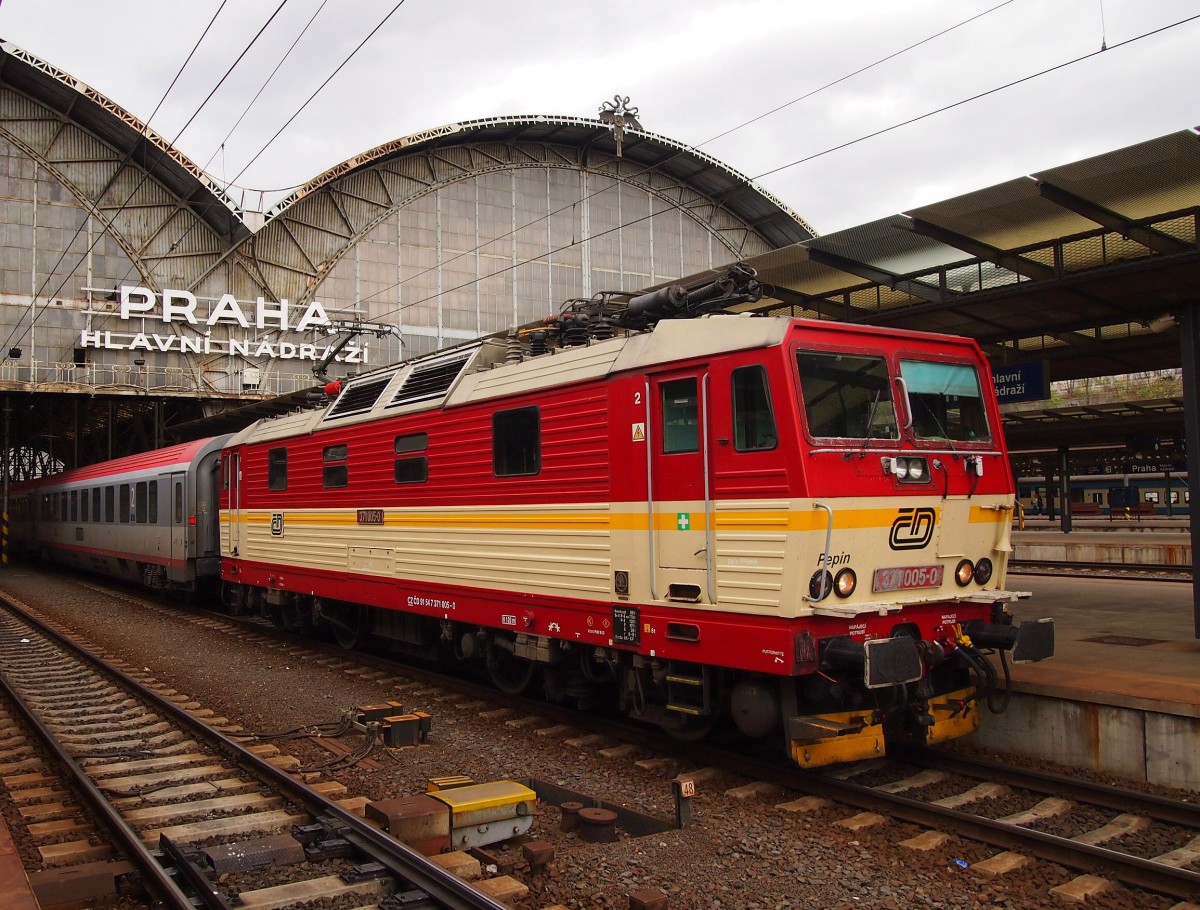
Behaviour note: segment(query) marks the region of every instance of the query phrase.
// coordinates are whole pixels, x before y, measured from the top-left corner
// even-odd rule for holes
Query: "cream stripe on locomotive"
[[[904,499],[884,508],[878,499],[859,498],[821,501],[834,510],[830,553],[825,553],[827,513],[809,501],[735,500],[712,502],[711,526],[703,502],[657,503],[650,535],[650,515],[644,504],[588,504],[552,509],[524,506],[429,510],[396,508],[353,510],[292,509],[283,511],[241,510],[240,559],[333,572],[409,578],[419,582],[524,590],[604,601],[612,599],[613,571],[628,571],[634,600],[666,599],[670,584],[694,583],[705,603],[712,597],[730,612],[795,616],[826,612],[847,615],[960,596],[979,597],[981,588],[958,589],[951,577],[958,558],[992,558],[998,571],[986,588],[991,592],[1003,583],[1010,538],[1011,496],[938,499],[925,513],[932,522],[928,539],[918,546],[895,550],[888,545],[897,525],[913,512],[912,500]],[[942,585],[877,595],[871,592],[874,569],[935,564],[945,567]],[[852,567],[859,577],[859,590],[848,599],[814,605],[804,600],[811,577],[827,556],[830,568]],[[222,551],[229,555],[231,511],[221,516]],[[714,555],[711,568],[706,555],[711,539]]]

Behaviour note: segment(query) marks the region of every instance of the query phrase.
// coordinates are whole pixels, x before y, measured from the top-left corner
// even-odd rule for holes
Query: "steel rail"
[[[773,781],[789,788],[929,828],[952,832],[966,838],[1006,849],[1025,850],[1038,857],[1078,871],[1100,872],[1127,885],[1185,900],[1195,897],[1200,891],[1200,872],[1169,866],[1101,847],[1086,844],[1016,825],[894,794],[888,794],[867,786],[801,771],[781,770],[779,766],[740,755],[735,769],[738,773]],[[706,748],[693,749],[694,760],[703,761],[719,754],[708,755]],[[726,753],[722,760],[728,767],[730,759]]]
[[[332,820],[340,828],[340,833],[395,875],[425,892],[447,910],[508,910],[505,906],[391,837],[248,750],[218,731],[200,722],[184,709],[113,667],[83,646],[59,633],[5,598],[0,598],[0,602],[34,628],[57,644],[72,652],[176,721],[207,741],[227,758],[258,775],[315,818]],[[141,842],[110,805],[98,809],[104,818],[114,818],[142,850]],[[92,793],[91,798],[107,803],[100,791],[85,779],[84,788]],[[55,743],[53,750],[82,774],[69,755]],[[185,897],[184,903],[170,906],[179,910],[195,910]],[[173,892],[183,897],[176,887]]]
[[[1178,800],[1110,785],[1085,781],[1062,774],[1014,766],[970,756],[930,750],[904,750],[890,748],[889,757],[905,760],[921,766],[991,781],[1001,780],[1027,790],[1066,797],[1117,811],[1144,816],[1164,823],[1200,829],[1200,804]]]
[[[73,757],[42,722],[25,700],[9,683],[6,674],[0,671],[0,687],[44,747],[65,772],[74,790],[108,831],[126,857],[142,876],[148,890],[170,910],[195,910],[192,902],[177,885],[173,878],[120,815]],[[51,643],[56,643],[61,636],[47,630],[43,625],[5,601],[4,606],[13,611],[15,617],[48,637]]]

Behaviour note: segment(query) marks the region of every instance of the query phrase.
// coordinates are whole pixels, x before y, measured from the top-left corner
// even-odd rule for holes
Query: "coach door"
[[[227,471],[225,479],[228,487],[228,504],[225,514],[227,524],[225,536],[228,542],[228,555],[237,556],[240,552],[241,521],[240,510],[241,506],[240,483],[241,479],[240,460],[240,452],[234,451],[229,454],[226,465]]]
[[[651,538],[657,572],[655,596],[683,600],[699,600],[702,592],[711,587],[708,582],[711,548],[707,392],[707,370],[700,370],[652,376],[647,385],[650,408],[649,457]]]
[[[169,520],[165,523],[169,529],[170,562],[173,572],[178,575],[182,575],[182,565],[189,557],[187,546],[188,525],[184,512],[184,488],[186,480],[186,472],[177,472],[169,475],[167,505]]]

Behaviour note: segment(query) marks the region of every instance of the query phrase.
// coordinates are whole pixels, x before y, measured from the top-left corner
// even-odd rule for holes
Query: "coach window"
[[[148,520],[150,524],[158,524],[158,481],[149,481],[148,514]]]
[[[115,519],[115,487],[110,485],[104,488],[104,521],[107,523],[114,523]]]
[[[699,451],[699,421],[697,379],[689,378],[661,383],[662,430],[663,448],[664,455]]]
[[[78,522],[79,516],[78,491],[70,491],[70,522]]]
[[[138,482],[135,486],[135,494],[134,521],[138,523],[147,523],[148,513],[147,482]]]
[[[80,492],[80,521],[86,523],[89,521],[89,491],[85,489]]]
[[[60,495],[60,502],[58,516],[58,520],[65,522],[69,520],[68,503],[68,493],[64,490]]]
[[[540,416],[536,406],[498,412],[493,415],[493,464],[495,476],[511,476],[534,475],[540,472]]]
[[[345,461],[348,456],[348,446],[343,444],[324,447],[322,456],[323,464],[322,480],[324,488],[336,488],[348,486],[348,467]]]
[[[424,453],[428,444],[428,438],[426,432],[395,437],[394,447],[396,454],[404,457],[397,458],[394,467],[394,479],[397,484],[420,483],[428,480],[428,468],[427,459]]]
[[[91,490],[91,498],[92,502],[91,506],[92,522],[101,522],[103,519],[101,502],[102,498],[101,488],[97,487]]]
[[[863,440],[898,438],[898,428],[887,366],[883,357],[800,350],[796,355],[810,436]]]
[[[759,365],[734,369],[731,380],[734,443],[736,451],[752,451],[774,449],[777,444],[776,424],[771,405],[770,393],[765,368]]]
[[[175,481],[174,486],[173,523],[180,526],[183,522],[183,485],[182,481]]]
[[[132,503],[131,494],[131,488],[129,484],[121,484],[118,488],[118,516],[120,523],[129,523],[131,519],[131,507]]]
[[[287,489],[288,479],[288,456],[287,449],[283,447],[269,449],[268,457],[268,489],[272,491],[282,491]]]

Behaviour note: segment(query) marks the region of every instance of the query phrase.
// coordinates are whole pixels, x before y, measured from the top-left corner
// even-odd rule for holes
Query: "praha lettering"
[[[195,295],[185,290],[164,289],[161,296],[161,308],[156,318],[152,316],[159,301],[155,292],[143,287],[122,285],[120,289],[120,301],[119,318],[126,319],[153,317],[165,322],[185,321],[191,325],[236,324],[243,328],[269,328],[300,333],[312,329],[329,327],[332,323],[320,301],[311,301],[294,327],[289,325],[290,302],[286,299],[271,303],[259,295],[254,306],[254,322],[251,322],[241,304],[230,294],[223,294],[202,321],[196,312],[198,301]]]

